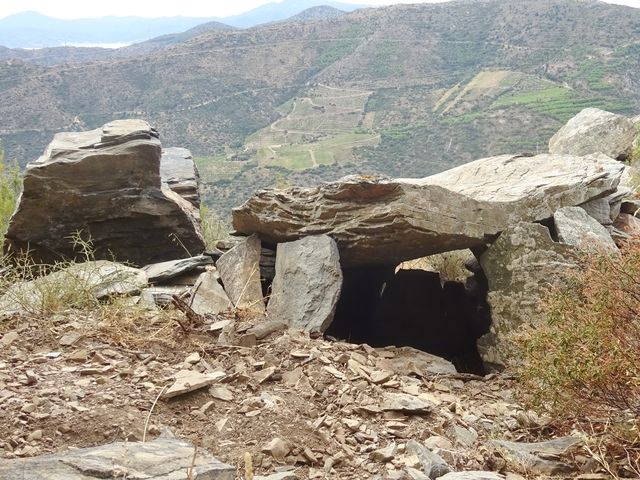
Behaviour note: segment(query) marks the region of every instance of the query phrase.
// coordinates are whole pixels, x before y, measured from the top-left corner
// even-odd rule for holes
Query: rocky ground
[[[240,315],[210,318],[202,325],[193,325],[178,311],[144,310],[138,307],[110,307],[102,311],[68,313],[44,317],[14,317],[0,322],[0,407],[3,419],[0,423],[0,455],[7,459],[22,458],[127,439],[132,442],[156,438],[164,428],[237,468],[237,478],[245,478],[245,453],[249,453],[257,476],[290,470],[298,478],[414,478],[435,478],[445,470],[502,472],[508,479],[547,478],[552,474],[567,478],[607,478],[591,473],[596,466],[575,439],[532,447],[498,442],[502,440],[521,442],[547,440],[558,435],[544,419],[525,409],[515,397],[513,380],[504,374],[484,377],[455,373],[448,362],[410,348],[380,349],[310,337],[294,331],[276,331],[261,339],[262,334],[250,329],[257,321]],[[540,453],[528,456],[526,449]]]

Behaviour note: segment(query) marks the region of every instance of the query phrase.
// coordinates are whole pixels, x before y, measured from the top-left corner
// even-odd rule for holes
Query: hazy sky
[[[222,17],[244,12],[265,3],[271,0],[132,0],[0,0],[0,18],[23,11],[34,10],[50,16],[61,18],[73,18],[96,17],[111,15],[130,15],[152,17],[177,15],[203,17],[215,16]],[[343,0],[347,3],[357,3],[369,5],[384,5],[398,3],[433,3],[447,0]],[[640,0],[605,0],[611,3],[623,4],[640,8]]]

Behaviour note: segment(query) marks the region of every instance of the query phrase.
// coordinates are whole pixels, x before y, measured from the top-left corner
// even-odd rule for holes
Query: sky
[[[273,0],[134,0],[108,0],[104,1],[86,0],[0,0],[0,18],[16,13],[26,11],[36,11],[49,16],[60,18],[77,18],[98,17],[110,15],[127,16],[127,15],[148,17],[171,16],[180,15],[198,17],[223,17],[233,15],[247,11]],[[447,0],[342,0],[346,3],[355,3],[374,6],[401,3],[430,3],[441,2]],[[623,4],[640,8],[640,0],[604,0],[610,3]]]

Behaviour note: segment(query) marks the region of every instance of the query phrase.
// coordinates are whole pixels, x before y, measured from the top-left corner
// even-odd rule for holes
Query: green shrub
[[[559,421],[567,420],[587,425],[606,425],[611,428],[619,444],[640,448],[640,240],[628,242],[623,248],[622,255],[592,254],[584,258],[584,268],[569,275],[568,284],[552,291],[545,307],[549,319],[548,324],[526,333],[521,339],[524,362],[518,373],[519,381],[534,406],[549,412]]]

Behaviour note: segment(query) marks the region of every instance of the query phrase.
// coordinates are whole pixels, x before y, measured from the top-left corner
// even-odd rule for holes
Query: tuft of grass
[[[202,233],[205,241],[206,248],[211,249],[215,248],[218,241],[222,240],[229,236],[229,227],[208,207],[202,204],[200,211]]]

